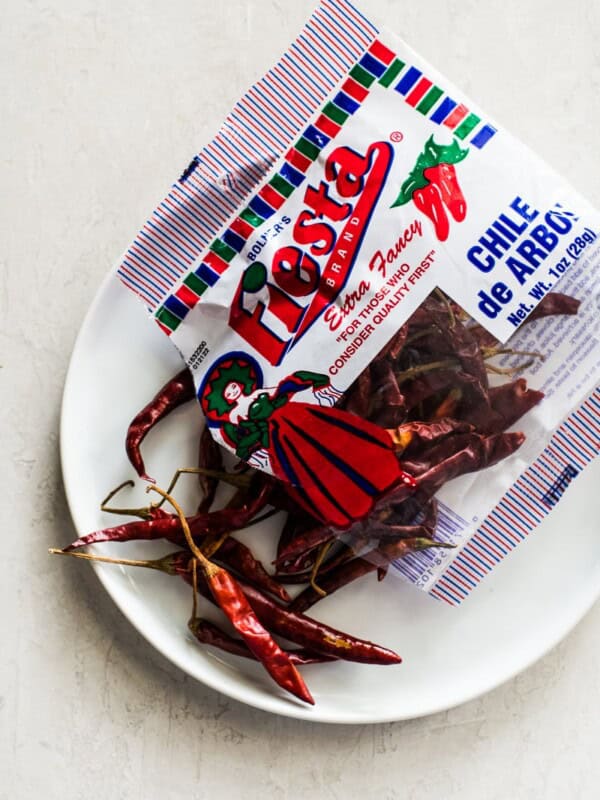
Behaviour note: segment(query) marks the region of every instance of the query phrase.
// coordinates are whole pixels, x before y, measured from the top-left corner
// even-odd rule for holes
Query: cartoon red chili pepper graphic
[[[456,172],[454,165],[446,163],[440,163],[439,165],[424,170],[424,176],[433,185],[437,186],[439,190],[443,201],[455,221],[460,222],[464,220],[466,216],[467,205],[457,179]]]
[[[438,185],[431,183],[423,187],[414,191],[412,198],[418,210],[422,212],[433,222],[437,238],[441,241],[445,241],[449,234],[449,223],[444,206],[443,197]]]
[[[402,186],[399,194],[392,207],[403,205],[412,200],[417,208],[432,221],[437,239],[445,242],[451,229],[446,209],[457,223],[466,218],[467,205],[456,175],[455,164],[463,160],[468,154],[468,149],[461,149],[456,139],[451,145],[437,145],[431,136],[426,143],[424,149],[419,155],[412,171]]]

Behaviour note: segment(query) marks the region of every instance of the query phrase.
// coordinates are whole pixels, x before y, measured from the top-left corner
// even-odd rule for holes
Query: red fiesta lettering
[[[321,314],[331,312],[326,318],[329,324],[339,325],[341,319],[353,310],[357,302],[369,289],[369,284],[362,280],[357,289],[347,294],[341,304],[332,311],[327,308],[336,298],[346,284],[373,210],[382,190],[393,155],[393,148],[386,142],[376,142],[362,155],[347,147],[333,149],[325,164],[325,181],[307,187],[303,198],[304,206],[291,229],[293,243],[280,247],[273,255],[269,271],[263,263],[255,261],[248,265],[241,278],[232,303],[229,319],[230,326],[273,366],[280,363],[287,351],[310,327]],[[317,262],[316,257],[329,257],[324,265]],[[333,190],[343,201],[336,200]],[[338,241],[344,245],[335,249]]]
[[[247,268],[234,297],[231,307],[229,321],[231,328],[247,341],[273,365],[280,363],[287,349],[290,340],[286,333],[293,333],[298,327],[306,309],[297,303],[284,292],[266,280],[266,270],[261,262],[254,262]]]
[[[294,226],[293,231],[294,238],[297,243],[303,245],[310,245],[311,254],[315,256],[326,255],[330,252],[336,240],[336,235],[335,230],[332,226],[319,222],[315,222],[312,214],[307,211],[302,211],[297,220]]]
[[[293,297],[303,297],[314,293],[318,285],[320,274],[319,264],[298,247],[288,246],[277,250],[272,263],[272,275],[277,285],[285,292]]]
[[[370,168],[370,156],[362,156],[347,147],[339,147],[333,151],[326,162],[325,175],[328,181],[335,181],[336,188],[340,197],[353,197],[363,192],[364,184],[364,178]]]
[[[312,209],[312,217],[321,219],[324,218],[334,221],[340,221],[346,218],[352,212],[352,206],[348,203],[341,204],[331,199],[328,192],[329,188],[328,184],[322,181],[317,189],[311,186],[307,188],[304,198],[304,203]]]

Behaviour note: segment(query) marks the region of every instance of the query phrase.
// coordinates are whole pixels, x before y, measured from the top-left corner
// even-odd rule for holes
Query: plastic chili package
[[[451,604],[459,603],[480,580],[551,511],[571,482],[597,453],[600,442],[599,341],[600,216],[578,193],[396,36],[379,30],[345,0],[324,0],[281,60],[237,104],[213,140],[191,161],[122,258],[117,275],[143,300],[151,316],[179,350],[187,366],[131,435],[128,447],[138,473],[145,473],[138,448],[144,431],[175,405],[196,395],[208,423],[201,444],[204,462],[219,468],[223,446],[256,470],[274,477],[280,505],[290,512],[279,543],[276,570],[290,583],[314,580],[290,607],[302,612],[320,596],[367,572],[398,575]],[[205,476],[206,510],[214,497],[215,483]]]

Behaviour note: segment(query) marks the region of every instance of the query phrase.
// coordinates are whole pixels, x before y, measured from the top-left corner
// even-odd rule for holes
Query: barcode
[[[444,549],[432,548],[427,550],[412,553],[405,557],[392,562],[392,567],[404,578],[418,586],[424,586],[439,575],[442,566],[454,557],[456,551]],[[470,526],[460,515],[438,500],[438,518],[435,536],[436,540],[454,544],[462,540],[464,530]]]
[[[572,479],[578,475],[578,471],[572,464],[568,464],[554,482],[548,491],[543,495],[542,499],[547,505],[552,506],[558,502],[568,486]]]

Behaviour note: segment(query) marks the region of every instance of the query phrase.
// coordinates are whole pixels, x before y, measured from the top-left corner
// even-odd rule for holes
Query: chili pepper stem
[[[415,539],[413,548],[415,551],[428,549],[432,548],[453,549],[457,546],[447,542],[437,541],[429,539],[423,537],[419,537]]]
[[[202,551],[207,558],[211,558],[220,548],[221,546],[229,536],[231,532],[227,531],[222,534],[214,537],[211,537],[210,541],[204,543],[203,546]]]
[[[521,351],[510,348],[488,347],[482,347],[481,351],[484,361],[498,355],[515,355],[526,356],[534,358],[538,358],[543,361],[545,360],[545,355],[537,351]]]
[[[435,288],[435,294],[445,306],[448,314],[449,319],[448,326],[451,330],[455,327],[456,321],[455,314],[450,302],[445,294],[439,288]]]
[[[190,622],[197,618],[197,604],[198,606],[197,598],[198,594],[197,577],[197,562],[194,558],[191,563],[192,573],[192,586],[193,590],[192,607]]]
[[[459,362],[455,359],[447,359],[443,360],[431,362],[422,364],[418,364],[404,371],[396,373],[396,377],[398,384],[410,379],[420,374],[437,369],[445,369],[455,367],[459,365]]]
[[[501,375],[505,375],[511,377],[515,375],[519,372],[529,367],[533,364],[535,359],[531,359],[523,363],[515,366],[511,368],[503,368],[490,364],[486,364],[486,370],[491,373]]]
[[[136,516],[146,521],[151,520],[151,507],[129,508],[118,508],[110,507],[107,505],[114,496],[125,487],[133,487],[135,483],[131,480],[126,480],[110,492],[101,503],[100,508],[103,512],[123,515]]]
[[[48,552],[53,555],[67,556],[80,559],[117,565],[154,569],[169,574],[175,574],[169,567],[169,560],[173,554],[158,559],[152,560],[119,559],[110,557],[78,552],[68,551],[56,548],[50,548]]]
[[[249,488],[252,478],[252,474],[243,473],[235,474],[224,471],[201,467],[192,467],[188,468],[179,468],[175,473],[165,493],[170,496],[174,488],[182,474],[192,474],[201,475],[219,480],[239,488]],[[156,507],[160,508],[167,498],[163,496],[163,498]]]
[[[431,326],[422,330],[418,331],[412,335],[407,337],[404,343],[405,348],[406,347],[412,344],[416,341],[426,336],[430,335],[433,330],[435,330],[434,326]]]
[[[457,387],[453,387],[446,397],[435,410],[431,418],[435,421],[443,418],[452,414],[462,397],[462,390]]]
[[[186,517],[182,509],[172,496],[166,491],[155,485],[149,485],[146,489],[147,494],[152,491],[157,493],[173,507],[179,518],[181,526],[189,548],[195,558],[201,565],[207,576],[213,575],[220,569],[206,558],[206,557],[194,542]]]
[[[132,487],[134,486],[134,481],[130,479],[123,482],[111,491],[109,493],[101,502],[101,509],[122,489],[127,486]]]
[[[310,580],[310,585],[321,597],[325,597],[328,593],[316,584],[316,578],[320,567],[327,553],[331,549],[332,542],[330,541],[324,543],[320,548],[311,571]]]

